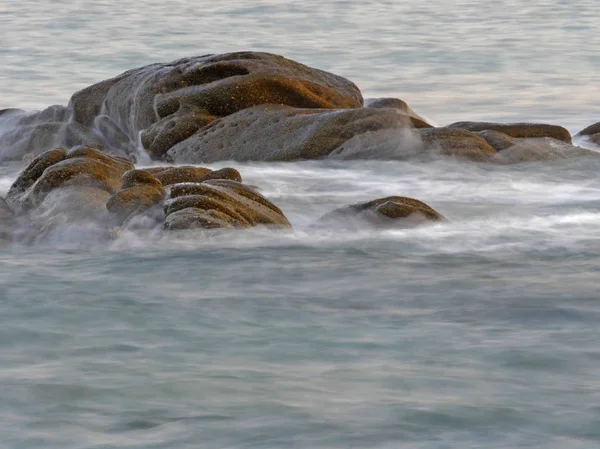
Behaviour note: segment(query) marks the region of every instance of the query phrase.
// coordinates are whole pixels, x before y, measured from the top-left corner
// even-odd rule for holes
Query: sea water
[[[232,166],[286,213],[296,230],[283,232],[196,233],[167,236],[125,232],[107,246],[74,229],[38,246],[11,245],[0,251],[0,447],[20,449],[79,448],[552,448],[600,448],[600,185],[598,161],[581,159],[504,167],[462,162],[312,161],[289,163],[218,163],[210,168]],[[398,96],[438,125],[460,120],[541,120],[566,126],[572,133],[600,119],[599,5],[592,1],[457,1],[301,2],[266,0],[252,2],[114,1],[4,1],[0,6],[0,107],[41,108],[50,104],[65,104],[73,91],[143,64],[199,54],[243,50],[271,51],[355,80],[366,97]],[[312,229],[311,224],[331,208],[388,195],[410,196],[426,202],[449,219],[445,222],[415,229],[350,232]],[[4,194],[22,167],[15,164],[0,166],[0,196]]]

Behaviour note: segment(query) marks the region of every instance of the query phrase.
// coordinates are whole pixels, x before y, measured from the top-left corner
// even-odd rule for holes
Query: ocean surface
[[[364,448],[393,449],[515,448],[600,449],[600,161],[580,159],[502,167],[461,162],[313,161],[290,163],[219,163],[211,167],[234,166],[286,213],[296,230],[283,232],[195,233],[167,236],[126,233],[108,245],[91,239],[85,229],[69,229],[40,246],[11,245],[0,250],[0,449]],[[0,107],[42,108],[51,104],[65,104],[75,90],[141,65],[193,55],[242,50],[270,51],[353,79],[366,97],[397,96],[438,126],[459,120],[542,121],[564,125],[573,133],[600,120],[600,4],[592,0],[474,1],[276,1],[100,1],[3,0],[0,6]],[[315,230],[310,224],[334,207],[389,195],[411,196],[426,202],[450,220],[417,229],[346,232]],[[0,195],[4,195],[22,166],[0,165]]]

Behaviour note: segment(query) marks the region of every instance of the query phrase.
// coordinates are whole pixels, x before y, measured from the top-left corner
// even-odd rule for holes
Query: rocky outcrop
[[[142,144],[154,159],[165,153],[175,144],[189,137],[199,129],[218,118],[230,115],[247,108],[263,104],[276,104],[302,108],[358,108],[362,106],[363,100],[359,89],[351,82],[339,76],[309,67],[277,55],[253,52],[240,52],[218,55],[209,55],[183,59],[164,64],[154,64],[130,71],[82,90],[73,95],[69,104],[73,110],[75,121],[90,126],[98,115],[107,115],[134,139],[142,131]]]
[[[429,126],[413,118],[391,109],[381,109],[367,108],[344,110],[303,109],[275,106],[270,105],[249,108],[214,122],[189,138],[170,149],[167,154],[167,161],[178,163],[206,163],[224,160],[249,161],[286,161],[327,157],[333,150],[352,137],[371,131],[383,129],[396,129]]]
[[[336,209],[320,218],[316,225],[322,227],[351,230],[363,229],[367,227],[384,228],[402,228],[418,226],[430,222],[438,222],[444,220],[443,216],[423,202],[411,198],[396,196],[391,196],[366,202],[351,205]]]
[[[498,131],[515,138],[539,138],[548,137],[563,141],[567,143],[571,143],[571,136],[567,129],[560,126],[555,125],[531,123],[513,123],[507,124],[483,122],[471,122],[466,121],[462,122],[457,122],[447,126],[447,128],[454,129],[462,129],[474,132],[485,131]]]

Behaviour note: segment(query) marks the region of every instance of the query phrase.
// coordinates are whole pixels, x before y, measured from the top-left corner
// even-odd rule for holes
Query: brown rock
[[[474,161],[487,161],[491,157],[495,155],[496,151],[481,137],[474,133],[459,129],[437,128],[425,129],[418,130],[426,151],[438,151],[442,155],[468,159]]]
[[[411,198],[392,196],[375,200],[351,205],[336,209],[319,219],[316,225],[346,229],[360,229],[366,226],[385,227],[412,227],[426,223],[444,220],[443,216],[423,202]]]
[[[48,193],[53,190],[64,187],[91,187],[106,191],[111,194],[120,189],[122,173],[134,167],[124,159],[106,155],[96,148],[88,147],[77,147],[68,151],[61,149],[51,150],[42,154],[29,165],[10,188],[7,197],[10,203],[26,210],[33,208],[40,204]]]
[[[245,228],[260,225],[266,225],[278,227],[287,227],[291,226],[282,211],[261,195],[254,190],[236,181],[218,179],[206,181],[202,183],[190,183],[178,184],[171,187],[170,199],[165,202],[165,213],[167,217],[165,224],[165,229],[181,229],[187,223],[193,223],[193,227],[224,227]],[[227,223],[227,226],[218,226],[220,223]],[[173,218],[168,218],[177,213]]]
[[[462,129],[475,132],[490,130],[501,132],[509,136],[517,138],[534,138],[549,137],[569,143],[571,143],[571,135],[565,128],[555,125],[531,123],[512,123],[508,124],[481,122],[466,122],[457,122],[447,126],[447,128],[454,129]]]
[[[353,83],[341,77],[268,53],[241,52],[218,55],[209,55],[183,59],[164,64],[154,64],[126,72],[113,79],[104,81],[78,92],[72,97],[69,106],[74,110],[74,121],[90,127],[101,111],[134,140],[142,130],[142,144],[154,158],[159,158],[178,142],[190,136],[197,130],[219,117],[223,117],[253,106],[264,104],[277,104],[303,108],[357,108],[362,106],[363,100],[359,90]]]
[[[213,122],[189,138],[170,149],[167,154],[167,160],[179,163],[205,163],[225,160],[248,161],[285,161],[326,157],[335,149],[354,136],[368,132],[383,129],[398,129],[422,126],[418,121],[395,110],[367,108],[345,110],[301,109],[269,105],[250,108]]]

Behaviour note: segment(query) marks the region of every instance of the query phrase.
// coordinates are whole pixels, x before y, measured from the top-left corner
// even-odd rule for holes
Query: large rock
[[[7,201],[13,206],[25,211],[32,209],[38,206],[51,191],[61,188],[71,187],[77,189],[84,187],[94,188],[107,192],[109,195],[119,190],[123,173],[128,170],[133,169],[133,165],[125,159],[108,155],[93,147],[80,146],[70,150],[60,149],[51,150],[34,159],[13,184],[7,194]]]
[[[218,55],[209,55],[182,59],[170,63],[154,64],[130,71],[82,90],[73,95],[69,104],[73,110],[75,121],[90,127],[97,116],[107,115],[134,140],[142,131],[142,142],[147,151],[155,158],[162,156],[170,147],[192,135],[196,131],[214,120],[253,106],[264,104],[277,104],[303,108],[357,108],[362,106],[363,100],[360,91],[354,84],[342,77],[318,70],[273,54],[249,52],[240,52]]]
[[[164,227],[168,230],[174,230],[200,228],[247,228],[260,225],[279,228],[287,228],[292,226],[280,209],[253,189],[239,182],[228,180],[209,180],[201,183],[190,183],[176,184],[171,187],[170,198],[164,204],[166,218]]]
[[[218,120],[205,127],[186,140],[176,145],[168,151],[166,160],[178,163],[206,163],[224,160],[249,161],[284,161],[321,158],[328,156],[333,150],[352,137],[371,131],[383,129],[396,129],[429,126],[425,123],[391,109],[364,108],[343,110],[305,109],[269,105],[249,108]]]
[[[426,204],[418,200],[410,198],[397,196],[391,196],[366,202],[354,204],[336,209],[325,215],[315,224],[319,227],[324,227],[348,230],[364,229],[365,227],[386,228],[402,228],[418,226],[430,222],[435,222],[444,220],[443,216]]]
[[[571,136],[568,130],[560,126],[555,125],[532,123],[512,123],[508,124],[483,122],[474,122],[465,121],[461,122],[457,122],[447,126],[447,128],[454,129],[462,129],[474,132],[484,131],[489,130],[498,131],[515,138],[536,138],[549,137],[569,143],[571,143]]]
[[[477,161],[487,161],[497,153],[483,138],[474,133],[459,129],[437,128],[424,128],[420,129],[387,129],[361,134],[350,139],[331,152],[330,158],[341,159],[377,159],[402,160],[414,158],[429,158],[443,156],[448,156]]]

